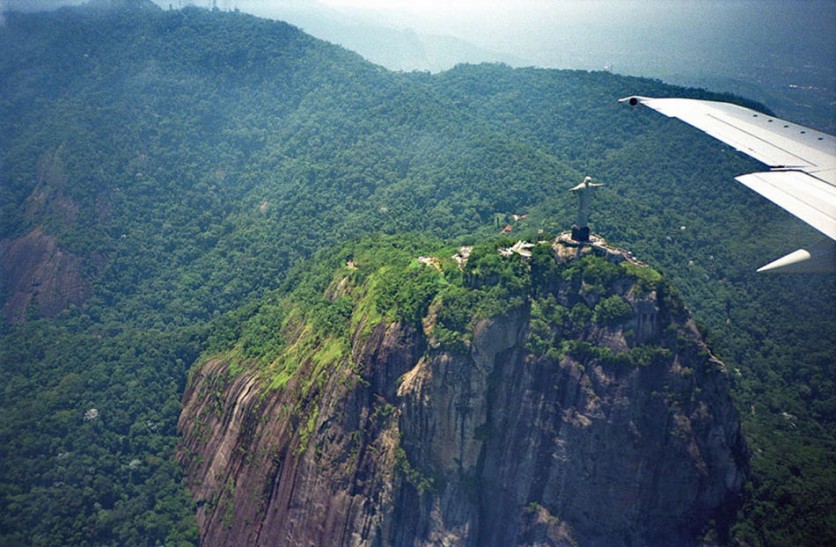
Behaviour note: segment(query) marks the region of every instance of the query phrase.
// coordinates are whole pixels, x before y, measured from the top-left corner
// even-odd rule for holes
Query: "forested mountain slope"
[[[750,541],[797,542],[835,535],[828,517],[834,491],[832,351],[834,345],[833,278],[755,277],[753,267],[809,235],[807,228],[732,181],[752,164],[688,129],[614,103],[622,95],[699,94],[650,81],[593,73],[466,65],[438,75],[391,73],[287,25],[239,14],[196,10],[73,8],[50,14],[7,14],[0,32],[0,267],[2,271],[3,338],[0,342],[0,535],[5,543],[131,543],[196,540],[192,507],[172,458],[176,423],[187,370],[210,340],[232,339],[264,293],[280,286],[289,269],[318,250],[371,233],[422,233],[459,243],[497,232],[517,213],[528,217],[514,224],[514,235],[566,229],[575,206],[567,189],[588,173],[607,182],[594,203],[593,228],[658,267],[681,288],[688,305],[710,330],[709,341],[733,371],[733,388],[753,453],[753,482],[736,533]]]

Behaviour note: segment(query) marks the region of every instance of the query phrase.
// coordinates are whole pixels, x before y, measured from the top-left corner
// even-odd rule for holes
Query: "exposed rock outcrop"
[[[26,318],[27,310],[34,306],[33,312],[42,317],[53,317],[62,311],[70,304],[81,304],[92,294],[92,286],[82,275],[82,262],[80,258],[61,249],[57,244],[55,237],[46,234],[39,227],[16,239],[0,241],[0,275],[3,281],[5,301],[2,309],[3,317],[8,321],[15,323],[21,322]]]
[[[179,452],[199,507],[199,524],[205,544],[328,545],[685,545],[694,544],[712,521],[720,532],[745,480],[747,454],[723,365],[711,356],[696,329],[661,278],[587,258],[574,266],[545,264],[549,276],[533,273],[524,298],[510,295],[494,313],[474,304],[467,327],[455,332],[448,310],[454,295],[442,287],[421,312],[422,322],[394,321],[368,304],[376,273],[338,272],[328,293],[332,301],[352,301],[351,327],[344,338],[319,331],[299,313],[290,313],[281,324],[282,349],[269,366],[258,366],[235,349],[196,367],[190,379],[180,423],[183,438]],[[482,277],[502,285],[502,275],[486,274],[484,261],[463,277],[472,285],[456,294],[495,296],[472,280]],[[543,265],[543,252],[535,251],[529,271]],[[420,265],[444,278],[445,263],[438,268]]]
[[[77,221],[79,214],[79,206],[62,192],[67,179],[62,158],[63,146],[59,146],[56,150],[42,155],[37,166],[37,184],[24,203],[24,213],[26,218],[34,227],[19,237],[0,240],[0,298],[2,302],[2,315],[5,320],[14,323],[23,322],[29,314],[36,317],[53,317],[63,311],[71,304],[79,305],[85,302],[93,292],[90,279],[84,275],[88,262],[95,270],[95,261],[91,257],[88,261],[62,248],[57,239],[46,227],[65,229],[73,226]]]

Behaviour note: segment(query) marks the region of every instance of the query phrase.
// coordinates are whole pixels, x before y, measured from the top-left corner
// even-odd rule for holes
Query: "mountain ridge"
[[[794,279],[755,277],[752,265],[808,237],[807,228],[732,182],[752,164],[716,144],[655,116],[618,107],[614,99],[627,94],[727,97],[599,72],[516,69],[501,65],[465,66],[441,75],[392,73],[362,60],[358,55],[308,37],[293,26],[245,15],[192,9],[93,17],[78,9],[49,14],[10,14],[0,33],[0,249],[10,249],[16,239],[41,233],[65,256],[77,256],[79,277],[92,288],[88,299],[40,308],[31,282],[19,285],[31,297],[21,322],[0,324],[0,425],[0,531],[4,543],[117,544],[197,542],[193,503],[183,488],[179,465],[171,461],[177,439],[176,426],[188,370],[198,357],[237,339],[273,289],[298,283],[311,255],[373,233],[433,236],[457,246],[490,239],[508,227],[516,238],[535,241],[540,230],[556,234],[571,225],[575,204],[568,189],[589,173],[608,183],[595,197],[591,215],[592,229],[642,257],[680,289],[714,351],[724,362],[754,458],[742,510],[731,534],[750,543],[808,543],[834,537],[823,509],[833,495],[833,447],[832,314],[816,305],[834,293],[833,279],[815,277],[800,285]],[[251,331],[247,356],[257,359],[269,345]],[[3,254],[3,303],[11,296],[5,272],[24,273]],[[345,318],[338,306],[326,324]]]
[[[116,11],[149,10],[158,11],[162,9],[151,0],[88,0],[82,6],[87,9],[103,11],[109,10]]]

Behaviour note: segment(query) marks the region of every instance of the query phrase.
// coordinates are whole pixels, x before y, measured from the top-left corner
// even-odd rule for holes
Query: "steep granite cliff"
[[[228,349],[203,360],[193,371],[184,397],[179,454],[198,505],[201,534],[205,544],[370,545],[689,545],[706,534],[722,536],[746,475],[747,454],[723,365],[712,357],[671,287],[657,272],[602,247],[580,258],[555,242],[541,242],[532,248],[491,245],[418,257],[416,247],[387,239],[342,250],[299,278],[294,292],[269,299],[241,325]]]

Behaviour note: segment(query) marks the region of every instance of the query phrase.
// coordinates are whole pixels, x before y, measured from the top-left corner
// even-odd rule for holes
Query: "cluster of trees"
[[[3,337],[0,353],[3,392],[0,413],[3,425],[0,429],[0,494],[4,508],[0,529],[4,545],[114,543],[122,544],[193,543],[198,539],[190,499],[181,484],[182,472],[171,458],[176,438],[175,430],[186,371],[198,354],[198,337],[187,329],[170,332],[128,329],[118,333],[110,333],[78,316],[53,324],[44,320],[34,321]]]
[[[836,536],[830,513],[835,489],[832,359],[836,320],[825,304],[836,292],[833,278],[755,277],[753,267],[813,236],[810,230],[733,182],[733,176],[756,167],[708,139],[653,115],[617,106],[614,99],[628,94],[703,96],[703,92],[604,73],[509,68],[501,65],[462,66],[438,75],[391,73],[287,25],[239,14],[197,10],[91,12],[75,7],[56,14],[8,14],[0,32],[0,237],[6,243],[40,226],[56,239],[62,251],[81,257],[95,292],[86,303],[49,320],[33,309],[26,325],[3,324],[0,333],[0,542],[7,544],[194,542],[193,509],[172,460],[180,398],[188,369],[201,352],[224,347],[245,335],[251,356],[267,355],[283,311],[263,299],[273,289],[309,279],[289,272],[319,249],[374,233],[431,235],[454,247],[497,233],[496,216],[527,213],[511,234],[534,240],[539,230],[555,233],[571,226],[574,201],[566,190],[588,173],[608,183],[594,198],[592,228],[665,273],[706,328],[715,351],[736,371],[734,388],[752,450],[753,479],[736,533],[749,544],[802,543]],[[401,320],[415,320],[436,288],[437,279],[407,262],[391,272],[378,296],[380,309],[397,309]],[[477,248],[466,279],[470,286],[517,294],[517,272]],[[327,328],[341,329],[346,308],[314,301]],[[616,301],[594,313],[604,323],[620,316]],[[452,312],[444,324],[455,334],[463,320]],[[403,293],[397,287],[413,279],[422,289]],[[47,195],[50,206],[34,207],[32,195]],[[531,284],[548,277],[532,270]]]

